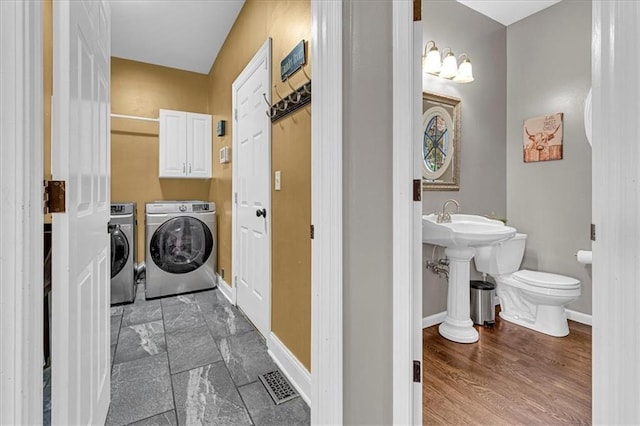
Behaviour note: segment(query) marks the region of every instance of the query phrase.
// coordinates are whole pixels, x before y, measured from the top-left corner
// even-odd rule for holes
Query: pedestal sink
[[[422,230],[423,242],[445,247],[445,253],[449,260],[449,281],[447,305],[447,315],[443,323],[439,327],[439,333],[449,340],[460,343],[472,343],[478,341],[478,335],[470,318],[470,289],[469,285],[470,269],[470,261],[475,253],[475,247],[489,245],[512,238],[516,235],[516,229],[505,225],[500,221],[489,219],[482,216],[462,214],[450,214],[451,222],[447,223],[437,223],[438,214],[431,214],[422,216]]]

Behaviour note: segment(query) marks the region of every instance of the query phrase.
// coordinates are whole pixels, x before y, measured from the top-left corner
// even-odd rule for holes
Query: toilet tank
[[[518,271],[523,258],[527,235],[518,233],[512,239],[489,246],[477,247],[474,259],[477,271],[489,274],[493,276],[508,274]]]

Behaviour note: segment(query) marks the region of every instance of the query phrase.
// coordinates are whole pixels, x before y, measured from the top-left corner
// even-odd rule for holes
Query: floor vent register
[[[272,398],[276,405],[278,405],[295,398],[299,396],[298,394],[288,381],[279,370],[266,373],[258,376],[260,380]]]

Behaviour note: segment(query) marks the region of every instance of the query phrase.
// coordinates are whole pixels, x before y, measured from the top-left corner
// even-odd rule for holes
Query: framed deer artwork
[[[531,118],[524,121],[523,130],[523,158],[525,163],[542,161],[559,160],[563,159],[563,113],[556,113],[554,114]]]

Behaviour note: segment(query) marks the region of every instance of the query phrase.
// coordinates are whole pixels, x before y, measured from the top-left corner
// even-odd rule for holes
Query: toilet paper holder
[[[580,250],[579,249],[575,255],[578,262],[582,264],[588,265],[592,264],[592,251]]]

